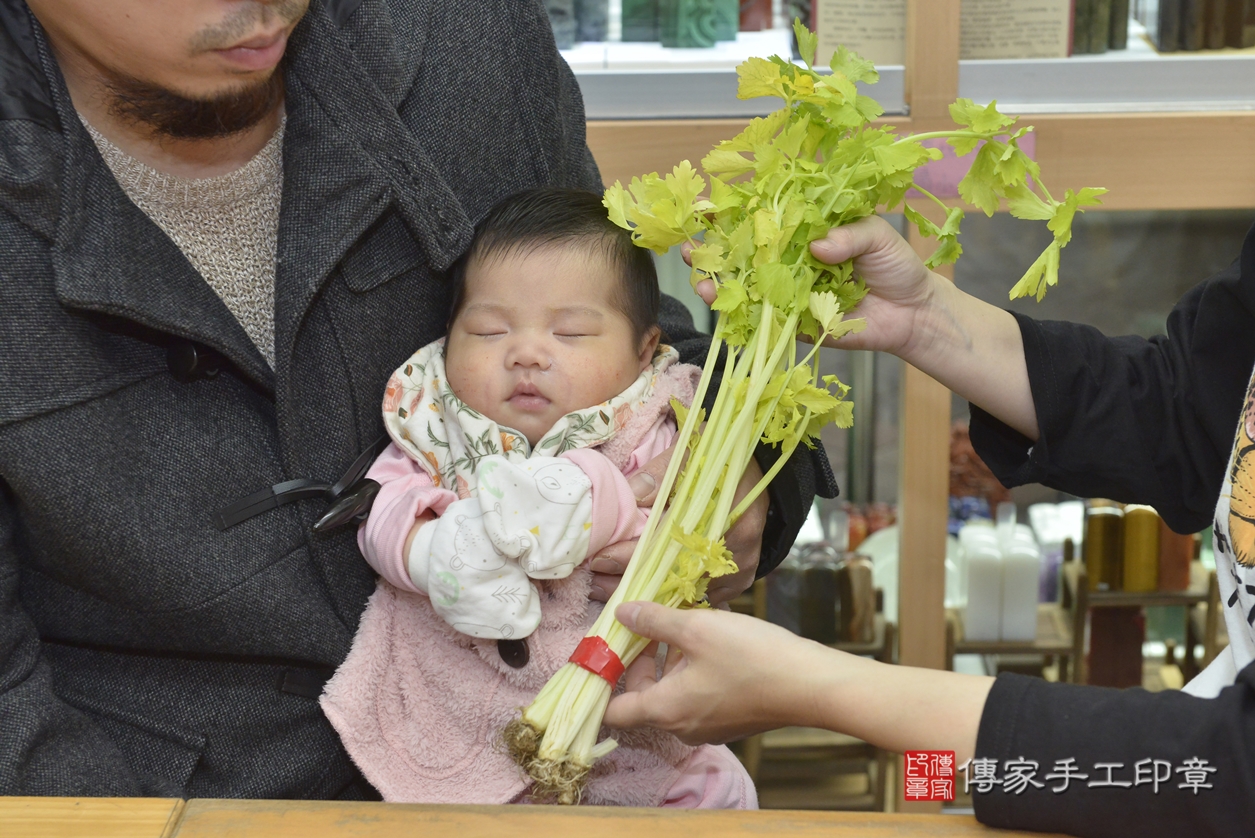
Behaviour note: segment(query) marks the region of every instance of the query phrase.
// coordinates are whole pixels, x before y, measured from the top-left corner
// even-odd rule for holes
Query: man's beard
[[[114,77],[109,82],[111,98],[110,110],[118,119],[145,126],[156,136],[177,139],[206,139],[226,137],[255,127],[272,112],[283,98],[284,86],[281,70],[277,69],[265,81],[207,99],[192,99],[151,83],[134,78]]]

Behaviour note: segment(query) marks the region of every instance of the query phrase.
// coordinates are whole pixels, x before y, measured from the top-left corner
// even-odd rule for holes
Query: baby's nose
[[[543,369],[548,369],[552,362],[551,355],[540,340],[522,339],[514,343],[508,360],[511,366],[517,366]]]

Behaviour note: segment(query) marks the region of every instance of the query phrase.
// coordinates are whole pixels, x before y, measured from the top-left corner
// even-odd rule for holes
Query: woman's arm
[[[1255,229],[1248,235],[1239,259],[1225,271],[1198,284],[1179,301],[1168,318],[1165,337],[1108,337],[1091,327],[1009,314],[967,295],[949,282],[925,270],[911,248],[885,221],[873,218],[834,230],[811,246],[818,259],[835,262],[852,256],[870,291],[855,313],[868,319],[865,332],[843,338],[838,346],[890,351],[928,373],[972,403],[972,439],[978,453],[1006,486],[1038,482],[1073,494],[1152,504],[1178,532],[1196,531],[1210,523],[1255,357]]]
[[[851,316],[865,318],[868,328],[857,334],[849,334],[834,344],[837,348],[878,350],[897,355],[1027,437],[1036,440],[1038,429],[1020,329],[1012,315],[965,293],[948,280],[928,270],[909,244],[882,218],[872,217],[830,231],[827,237],[811,244],[812,253],[820,260],[834,265],[854,257],[855,272],[865,281],[870,291]]]
[[[648,725],[673,732],[686,742],[723,742],[788,724],[820,727],[853,735],[887,750],[953,750],[958,765],[975,758],[963,774],[974,780],[978,762],[991,783],[970,787],[978,820],[989,825],[1097,838],[1251,835],[1255,818],[1255,663],[1249,666],[1215,699],[1201,699],[1173,690],[1157,693],[1060,684],[1014,674],[990,678],[888,665],[838,652],[751,617],[710,610],[677,611],[649,603],[626,603],[615,614],[631,630],[682,651],[661,678],[656,678],[653,658],[643,654],[628,672],[627,692],[613,698],[604,719],[610,728]]]
[[[841,652],[801,638],[781,628],[747,616],[706,609],[681,611],[646,602],[620,605],[615,616],[632,631],[682,650],[682,658],[659,681],[650,656],[643,654],[628,672],[627,692],[612,699],[604,721],[612,728],[650,726],[670,731],[687,743],[726,742],[765,730],[794,724],[846,732],[888,750],[954,750],[960,764],[974,753],[982,709],[994,679],[884,664]]]

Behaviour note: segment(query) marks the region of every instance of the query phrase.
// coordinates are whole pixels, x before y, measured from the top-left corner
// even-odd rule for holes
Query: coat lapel
[[[336,268],[359,239],[388,213],[400,217],[399,234],[416,242],[430,270],[445,270],[469,244],[473,230],[458,201],[371,74],[363,67],[321,3],[313,3],[291,38],[285,68],[287,120],[284,143],[284,189],[280,215],[276,285],[276,398],[285,462],[301,475],[335,480],[352,455],[331,456],[359,434],[353,425],[332,429],[327,425],[353,413],[343,409],[351,396],[346,387],[321,395],[331,402],[312,419],[299,405],[317,385],[294,369],[308,369],[294,359],[295,350],[325,352],[324,361],[334,363],[336,347],[304,343],[305,324],[311,319]],[[359,561],[346,562],[343,550],[329,548],[334,542],[311,539],[310,546],[330,597],[349,626],[353,625],[372,584]],[[293,450],[321,439],[317,451]],[[308,331],[326,339],[327,332],[316,326]]]
[[[273,372],[234,316],[169,238],[124,195],[99,158],[94,165],[82,165],[78,185],[69,180],[53,260],[58,298],[65,306],[129,320],[154,331],[195,341],[218,351],[250,379],[267,391],[273,391]]]
[[[296,330],[329,275],[351,246],[390,207],[395,207],[423,250],[432,271],[445,271],[469,244],[474,229],[457,198],[411,132],[336,29],[323,5],[314,3],[292,36],[287,69],[288,118],[284,149],[285,182],[279,232],[276,295],[276,356],[280,368],[294,343]]]
[[[151,331],[192,340],[217,350],[264,390],[273,391],[274,378],[270,367],[230,311],[164,232],[130,201],[115,180],[77,116],[58,69],[43,48],[44,70],[50,82],[65,144],[60,205],[52,257],[57,297],[67,307],[131,321]]]

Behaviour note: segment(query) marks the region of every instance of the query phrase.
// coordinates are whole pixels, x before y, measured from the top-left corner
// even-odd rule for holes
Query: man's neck
[[[282,119],[283,107],[282,101],[255,126],[230,136],[204,139],[182,139],[156,134],[146,126],[119,118],[110,107],[111,92],[102,75],[85,60],[69,51],[57,49],[54,42],[54,51],[67,85],[73,105],[82,118],[113,144],[135,159],[163,173],[185,178],[198,179],[222,175],[239,169],[255,157],[274,135]]]

